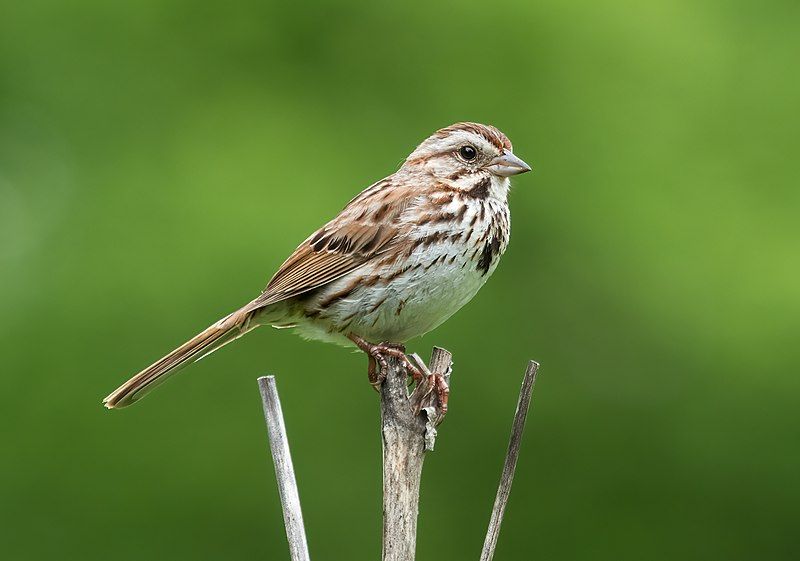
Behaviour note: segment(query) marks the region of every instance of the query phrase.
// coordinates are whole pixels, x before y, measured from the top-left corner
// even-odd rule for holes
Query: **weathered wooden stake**
[[[414,561],[415,551],[420,483],[425,451],[433,448],[435,437],[435,428],[442,418],[433,390],[423,381],[409,396],[406,372],[399,360],[391,359],[386,377],[381,389],[381,424],[383,456],[383,526],[382,561]],[[431,372],[448,376],[453,356],[447,351],[435,346],[429,367]]]

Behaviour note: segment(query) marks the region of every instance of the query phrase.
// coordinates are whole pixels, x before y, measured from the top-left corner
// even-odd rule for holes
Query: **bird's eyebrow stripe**
[[[461,131],[469,132],[480,136],[501,150],[505,149],[511,151],[512,147],[508,138],[496,128],[491,126],[468,122],[462,122],[438,131],[437,136],[443,138],[452,132]]]

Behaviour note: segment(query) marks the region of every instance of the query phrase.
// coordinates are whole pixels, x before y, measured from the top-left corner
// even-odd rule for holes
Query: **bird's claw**
[[[424,379],[419,380],[417,388],[414,393],[415,400],[417,404],[417,413],[423,408],[434,404],[431,398],[433,394],[438,402],[439,418],[443,418],[448,409],[449,391],[449,386],[447,380],[448,373],[432,373],[422,359],[416,354],[412,354],[411,357],[417,364],[420,369],[424,372]]]
[[[449,388],[445,374],[437,373],[432,373],[422,359],[416,354],[406,355],[404,345],[385,342],[374,345],[351,333],[349,337],[368,357],[368,380],[375,390],[379,391],[389,369],[386,357],[393,357],[401,361],[408,375],[412,377],[417,386],[413,394],[413,400],[417,405],[417,413],[423,408],[433,404],[432,395],[438,403],[439,418],[444,417],[448,408]]]
[[[369,383],[378,391],[379,391],[389,369],[386,357],[394,357],[401,361],[407,372],[415,381],[419,382],[424,375],[405,353],[405,347],[400,344],[385,342],[377,344],[372,344],[353,334],[348,336],[358,347],[368,355],[368,375]]]

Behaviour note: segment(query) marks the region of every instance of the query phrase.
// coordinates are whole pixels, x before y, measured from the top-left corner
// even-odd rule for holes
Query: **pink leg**
[[[433,384],[440,404],[441,416],[443,416],[447,413],[449,396],[449,387],[446,382],[444,376],[440,374],[432,374],[434,379]]]
[[[408,373],[417,381],[422,380],[423,374],[417,366],[412,363],[405,353],[405,349],[404,345],[385,342],[378,344],[373,344],[366,341],[360,337],[352,333],[347,336],[351,340],[363,351],[369,356],[368,376],[370,382],[377,391],[385,378],[385,375],[388,370],[388,364],[386,360],[386,356],[390,356],[401,360],[406,368]],[[376,365],[378,368],[376,372]]]

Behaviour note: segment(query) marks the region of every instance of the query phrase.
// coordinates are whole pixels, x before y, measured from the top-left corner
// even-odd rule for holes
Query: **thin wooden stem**
[[[481,556],[479,561],[491,561],[494,554],[504,514],[510,493],[513,480],[526,418],[530,403],[539,364],[534,361],[530,361],[525,374],[521,388],[504,465]]]
[[[433,449],[437,426],[443,419],[442,409],[435,396],[430,380],[424,380],[409,394],[406,371],[401,360],[394,357],[387,357],[388,369],[381,391],[381,426],[383,450],[383,526],[382,561],[414,561],[415,552],[420,483],[425,452]],[[257,379],[261,394],[292,561],[310,561],[300,502],[280,402],[274,377],[267,376]],[[539,364],[530,360],[521,388],[502,474],[480,560],[492,561],[513,480],[526,418]],[[449,379],[452,356],[448,351],[435,347],[426,371]]]
[[[298,490],[293,467],[280,401],[274,376],[258,377],[258,384],[262,399],[265,418],[268,430],[270,449],[273,460],[283,513],[287,537],[289,543],[290,557],[292,561],[310,561]]]

